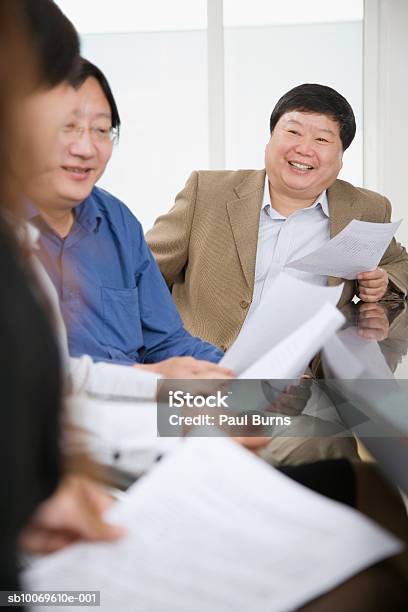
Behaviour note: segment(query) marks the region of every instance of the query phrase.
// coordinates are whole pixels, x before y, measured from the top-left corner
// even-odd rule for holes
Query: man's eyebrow
[[[325,132],[333,136],[335,136],[335,134],[332,130],[323,128],[317,128],[317,131],[321,132]]]
[[[325,132],[333,136],[335,136],[335,134],[332,130],[324,128],[315,128],[320,132]],[[301,122],[294,119],[288,119],[287,122],[287,124],[291,123],[296,124],[301,126],[303,125]]]
[[[109,118],[107,119],[111,120],[111,113],[105,112],[101,112],[97,114],[96,113],[95,117],[100,117]]]
[[[111,119],[111,113],[107,112],[100,112],[93,116],[96,118],[100,118],[100,117],[109,119],[110,121]],[[68,116],[74,116],[77,118],[82,116],[82,114],[81,110],[77,109],[68,114],[70,115]]]

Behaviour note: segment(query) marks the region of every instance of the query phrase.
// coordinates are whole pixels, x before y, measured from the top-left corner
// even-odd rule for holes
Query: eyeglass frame
[[[64,135],[77,140],[82,137],[85,131],[89,132],[91,140],[94,144],[106,144],[109,142],[113,144],[117,144],[119,136],[119,129],[111,126],[107,131],[100,127],[94,126],[89,127],[73,124],[75,123],[69,123],[62,128],[61,131]]]

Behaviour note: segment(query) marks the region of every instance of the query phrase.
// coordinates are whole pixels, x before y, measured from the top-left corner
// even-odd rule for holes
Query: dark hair
[[[52,0],[0,0],[0,127],[2,134],[0,141],[0,214],[3,207],[14,211],[18,210],[19,199],[18,186],[12,178],[13,174],[10,170],[10,144],[5,131],[9,123],[8,119],[15,104],[23,96],[31,94],[34,89],[40,87],[54,87],[65,80],[79,54],[79,39],[75,28]],[[20,165],[26,163],[20,160]]]
[[[22,12],[29,30],[34,53],[38,58],[38,62],[42,79],[48,85],[52,87],[63,81],[72,68],[74,60],[79,54],[79,40],[78,35],[73,25],[52,0],[22,0],[21,4]]]
[[[346,99],[335,90],[327,86],[316,84],[302,84],[290,90],[281,97],[273,109],[270,119],[270,132],[272,133],[275,126],[283,114],[292,111],[297,111],[309,113],[317,113],[326,115],[336,121],[339,126],[343,150],[347,149],[353,140],[356,130],[355,117],[352,108]]]
[[[77,89],[89,78],[92,77],[97,80],[107,100],[110,107],[112,120],[112,128],[116,130],[118,136],[121,122],[118,109],[111,89],[108,81],[102,71],[94,64],[82,57],[78,57],[73,68],[68,76],[67,81],[71,86]]]

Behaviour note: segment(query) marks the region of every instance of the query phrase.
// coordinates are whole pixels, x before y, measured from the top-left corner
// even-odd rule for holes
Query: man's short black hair
[[[27,24],[34,52],[38,58],[42,81],[51,88],[64,81],[71,69],[75,58],[79,55],[79,40],[78,35],[73,25],[52,0],[21,0],[21,7],[22,15]]]
[[[356,130],[355,117],[352,108],[346,99],[335,90],[327,86],[318,84],[302,84],[290,90],[281,97],[273,109],[270,119],[270,133],[272,134],[274,128],[283,114],[292,111],[297,111],[309,113],[316,113],[326,115],[337,122],[339,126],[340,137],[342,142],[343,150],[347,150],[354,138]]]
[[[97,80],[107,100],[111,111],[112,122],[112,126],[119,135],[119,131],[121,122],[118,109],[109,83],[102,71],[94,64],[82,57],[79,57],[76,62],[67,79],[67,82],[77,90],[88,78],[92,77]]]

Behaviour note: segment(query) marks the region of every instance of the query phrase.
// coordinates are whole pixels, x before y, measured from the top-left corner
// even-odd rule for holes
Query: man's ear
[[[270,134],[270,136],[265,146],[264,153],[265,151],[265,156],[267,152],[267,150],[271,140],[272,134]]]

